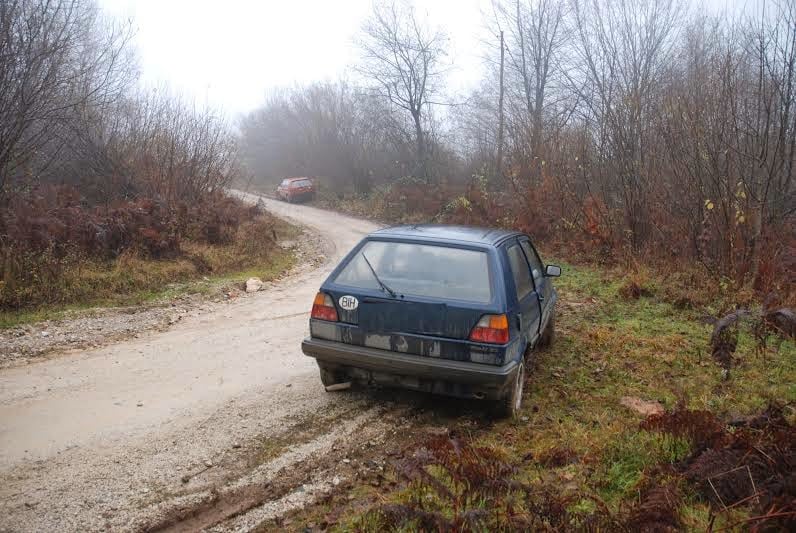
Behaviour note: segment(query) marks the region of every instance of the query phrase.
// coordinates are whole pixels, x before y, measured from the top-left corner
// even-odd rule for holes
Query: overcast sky
[[[136,32],[135,40],[144,81],[154,83],[166,82],[180,92],[203,103],[223,108],[230,115],[250,110],[261,103],[267,89],[318,80],[335,79],[345,74],[358,55],[352,39],[371,10],[372,0],[98,0],[114,16],[132,19]],[[481,65],[479,40],[484,33],[481,17],[482,9],[489,11],[489,0],[435,0],[417,3],[419,12],[427,12],[431,23],[443,27],[451,38],[452,85],[465,86],[479,79]]]
[[[165,83],[200,104],[206,103],[222,109],[231,116],[251,110],[261,103],[268,89],[319,80],[335,79],[345,74],[358,55],[352,39],[371,10],[372,0],[98,0],[111,15],[131,19],[136,30],[135,40],[144,83]],[[427,13],[432,25],[442,26],[450,37],[451,87],[463,90],[478,82],[482,73],[483,40],[490,37],[484,27],[484,17],[491,13],[491,0],[416,0],[419,13]],[[707,0],[715,9],[734,4],[732,0]],[[755,0],[736,0],[740,5]]]

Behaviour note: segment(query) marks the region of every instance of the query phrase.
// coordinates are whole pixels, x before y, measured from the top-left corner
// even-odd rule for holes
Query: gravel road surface
[[[333,266],[362,236],[376,228],[373,223],[318,209],[265,199],[267,208],[279,216],[295,221],[321,237],[318,254],[328,258],[320,267],[310,266],[268,289],[241,300],[187,316],[164,331],[153,331],[105,347],[67,352],[38,362],[0,370],[0,531],[173,530],[245,530],[270,517],[303,504],[341,480],[323,469],[354,438],[374,443],[400,430],[402,417],[364,393],[326,393],[321,387],[315,362],[300,352],[300,341],[308,332],[308,311],[317,288]]]

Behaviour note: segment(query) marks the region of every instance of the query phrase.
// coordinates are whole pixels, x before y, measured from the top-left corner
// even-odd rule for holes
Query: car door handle
[[[539,301],[541,302],[545,300],[545,297],[543,295],[539,294],[538,297]]]

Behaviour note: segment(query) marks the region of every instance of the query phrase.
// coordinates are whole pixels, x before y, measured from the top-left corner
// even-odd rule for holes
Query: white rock
[[[254,277],[247,279],[245,292],[249,293],[256,292],[262,289],[264,283],[259,278]]]

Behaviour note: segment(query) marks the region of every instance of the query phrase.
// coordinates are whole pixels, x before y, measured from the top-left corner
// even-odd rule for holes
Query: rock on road
[[[187,318],[166,332],[154,332],[102,348],[83,351],[0,371],[0,530],[22,531],[123,529],[150,529],[159,514],[168,513],[169,500],[179,499],[182,505],[201,497],[202,491],[239,476],[243,456],[270,435],[277,435],[302,417],[328,421],[330,428],[304,443],[306,454],[313,454],[346,431],[355,431],[375,408],[364,400],[323,392],[314,360],[301,354],[300,341],[307,334],[309,309],[315,292],[332,267],[363,235],[377,228],[373,223],[306,206],[295,205],[264,199],[269,211],[299,223],[320,234],[330,247],[319,251],[330,259],[319,268],[298,273],[269,289],[210,312]],[[307,457],[296,451],[297,457],[280,459],[300,461]],[[365,403],[352,410],[352,401]],[[266,469],[249,475],[267,475]]]

